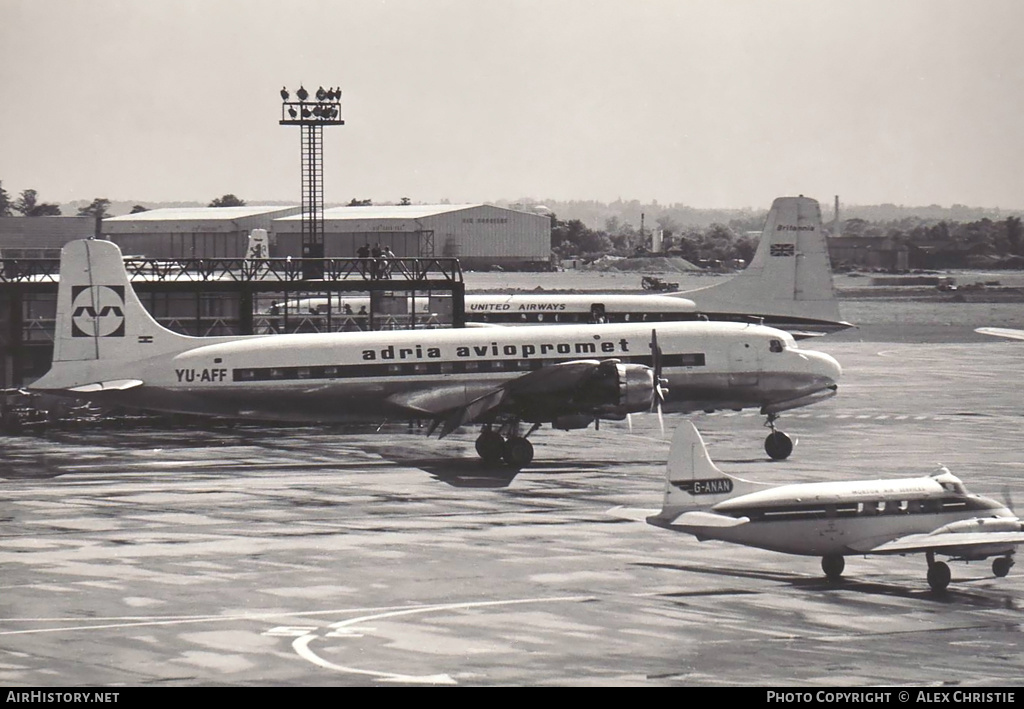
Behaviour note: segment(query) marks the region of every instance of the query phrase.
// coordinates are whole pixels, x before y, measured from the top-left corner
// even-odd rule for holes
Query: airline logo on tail
[[[125,337],[124,299],[124,286],[72,286],[72,337]]]
[[[733,481],[728,478],[715,478],[713,479],[696,479],[684,481],[673,481],[671,484],[682,491],[694,496],[699,495],[715,495],[728,494],[733,492]]]

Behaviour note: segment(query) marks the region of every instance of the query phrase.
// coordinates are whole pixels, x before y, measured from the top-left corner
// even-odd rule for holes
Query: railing
[[[315,281],[367,281],[389,280],[409,281],[438,280],[461,283],[463,279],[459,260],[455,258],[394,258],[390,259],[354,258],[303,259],[298,258],[240,259],[125,259],[124,264],[130,281],[169,282],[262,282],[301,283],[311,281],[304,276],[303,261],[316,262],[315,272],[324,274]],[[0,263],[0,283],[55,283],[59,281],[59,261],[48,259],[2,259]]]

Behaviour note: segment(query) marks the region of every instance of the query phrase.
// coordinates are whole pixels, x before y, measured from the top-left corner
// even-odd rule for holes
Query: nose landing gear
[[[789,457],[793,450],[794,444],[792,440],[788,435],[781,431],[776,430],[775,423],[779,414],[769,413],[764,426],[771,428],[771,432],[766,438],[764,444],[765,451],[772,460],[783,460]]]

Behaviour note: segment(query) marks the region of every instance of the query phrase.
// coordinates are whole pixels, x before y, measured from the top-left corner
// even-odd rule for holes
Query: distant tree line
[[[605,255],[632,256],[649,252],[652,247],[652,233],[655,228],[662,233],[662,251],[696,263],[737,260],[749,262],[757,247],[765,217],[760,215],[730,220],[727,224],[713,223],[708,226],[682,226],[669,215],[656,218],[654,226],[641,229],[614,216],[607,218],[603,229],[590,229],[580,219],[560,220],[552,213],[551,249],[559,259],[578,258],[592,260]],[[966,255],[1002,258],[1024,255],[1024,227],[1020,216],[1009,216],[999,221],[984,217],[976,221],[960,222],[907,217],[897,220],[870,222],[858,217],[844,221],[838,236],[885,237],[898,243],[920,245],[940,245],[959,250]]]

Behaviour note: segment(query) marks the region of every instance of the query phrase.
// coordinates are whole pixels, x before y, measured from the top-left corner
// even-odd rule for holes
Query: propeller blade
[[[657,412],[661,433],[663,439],[665,436],[665,427],[661,401],[659,400],[657,404]]]
[[[628,426],[629,433],[633,434],[633,425],[632,418],[630,413],[626,413],[626,418]]]
[[[662,376],[662,351],[657,340],[657,333],[656,329],[652,329],[652,336],[650,344],[650,348],[652,353],[652,365],[654,380],[655,402],[652,402],[652,410],[655,403],[660,410],[661,404],[665,399],[667,391],[664,385],[668,382]]]

